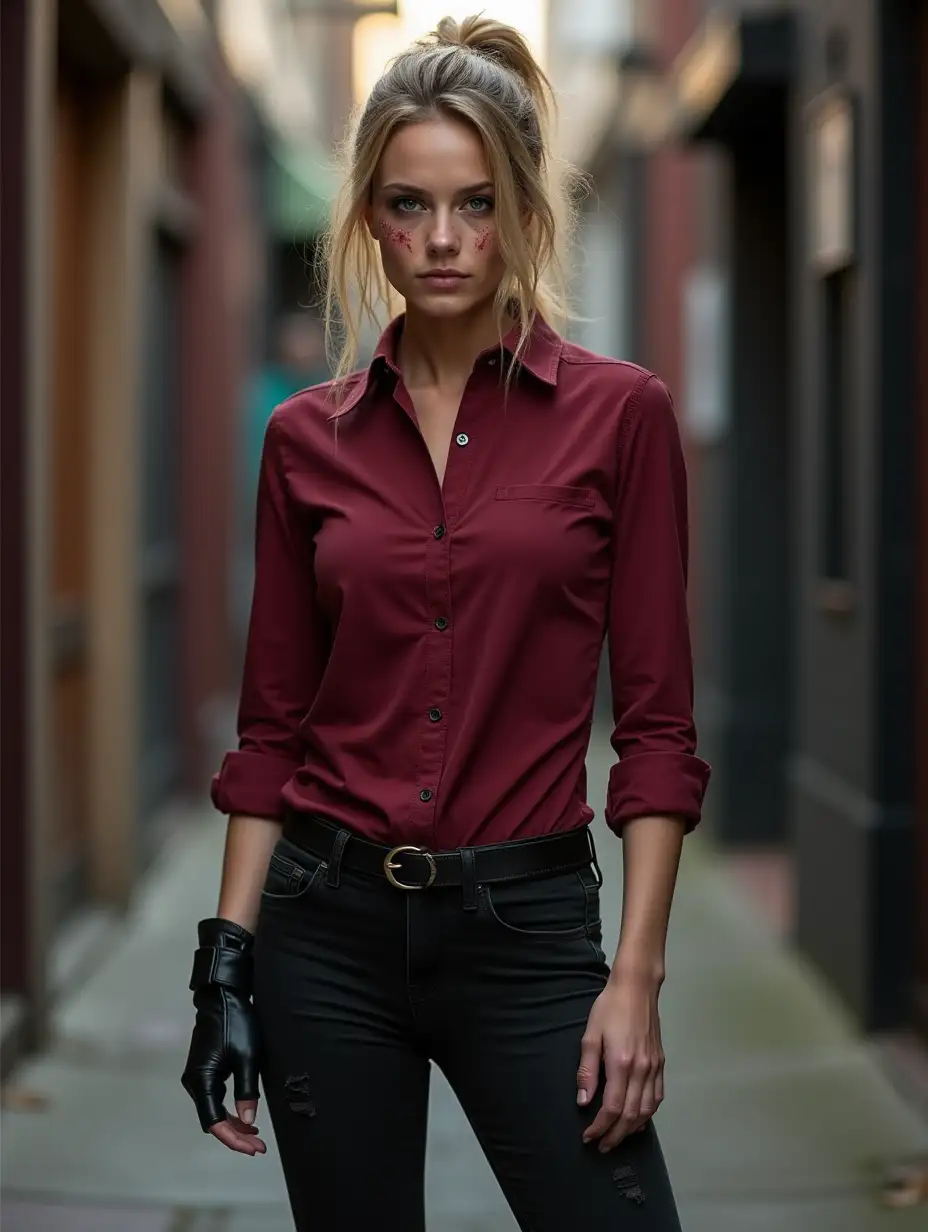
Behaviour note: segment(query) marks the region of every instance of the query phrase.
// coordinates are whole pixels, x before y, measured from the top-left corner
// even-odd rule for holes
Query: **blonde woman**
[[[669,393],[653,374],[569,344],[550,324],[556,308],[543,282],[555,248],[555,209],[546,183],[546,82],[521,36],[508,26],[477,18],[440,27],[393,62],[372,92],[353,134],[345,193],[329,242],[329,321],[340,327],[343,355],[336,381],[298,393],[275,410],[266,433],[259,487],[255,583],[236,752],[229,752],[214,783],[213,803],[230,817],[217,918],[201,921],[192,979],[197,1016],[184,1079],[204,1129],[235,1152],[265,1152],[254,1123],[260,1072],[298,1230],[420,1232],[424,1227],[423,1180],[430,1062],[439,1065],[455,1090],[521,1227],[536,1232],[622,1228],[667,1232],[680,1226],[652,1117],[664,1097],[658,1007],[669,913],[683,837],[698,821],[709,768],[696,756],[685,586],[687,549],[685,472]],[[606,821],[624,843],[625,883],[621,936],[611,967],[602,949],[599,885],[584,772],[600,653],[608,632],[615,721]],[[384,295],[387,282],[405,302],[366,369],[351,373],[358,315]],[[222,1104],[231,1075],[236,1113]]]

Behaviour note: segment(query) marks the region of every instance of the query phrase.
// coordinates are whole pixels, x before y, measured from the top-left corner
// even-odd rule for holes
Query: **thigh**
[[[390,1232],[424,1232],[424,1162],[430,1061],[416,1041],[405,1004],[401,958],[395,947],[401,940],[389,901],[342,874],[338,888],[325,884],[325,868],[305,868],[303,878],[287,870],[288,852],[279,849],[263,895],[255,945],[255,1003],[262,1039],[261,1085],[277,1143],[297,1230],[325,1228],[329,1232],[365,1232],[374,1227]]]
[[[479,939],[463,965],[465,977],[456,993],[456,1012],[450,1017],[441,1063],[473,1127],[523,1232],[559,1232],[575,1226],[595,1232],[679,1232],[680,1226],[658,1136],[652,1124],[605,1155],[582,1141],[582,1132],[598,1111],[602,1082],[592,1108],[582,1109],[576,1105],[576,1077],[581,1040],[592,1005],[609,976],[601,945],[597,887],[584,877],[575,891],[563,876],[558,882],[483,896],[472,930]]]

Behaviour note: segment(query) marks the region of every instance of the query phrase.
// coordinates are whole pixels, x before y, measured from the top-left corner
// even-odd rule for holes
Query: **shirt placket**
[[[417,762],[416,791],[409,818],[410,829],[418,842],[434,850],[441,850],[443,846],[440,828],[436,823],[439,812],[441,779],[446,751],[452,674],[453,639],[455,635],[451,590],[451,572],[456,529],[465,497],[471,469],[481,443],[478,415],[480,374],[475,374],[470,379],[463,395],[450,445],[441,494],[442,520],[431,529],[426,549],[425,583],[426,659],[425,681]]]

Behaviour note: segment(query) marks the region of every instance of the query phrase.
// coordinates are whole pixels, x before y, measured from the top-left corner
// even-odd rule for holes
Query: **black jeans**
[[[458,1097],[523,1232],[679,1231],[680,1226],[657,1135],[652,1123],[604,1156],[580,1137],[599,1107],[580,1109],[576,1103],[576,1073],[587,1016],[608,975],[599,922],[599,880],[594,866],[538,879],[478,887],[475,902],[465,905],[461,889],[406,891],[340,867],[332,868],[281,838],[271,861],[255,937],[255,1001],[263,1039],[262,1083],[281,1157],[296,1227],[301,1232],[421,1232],[424,1228],[424,1171],[430,1059],[440,1066]]]

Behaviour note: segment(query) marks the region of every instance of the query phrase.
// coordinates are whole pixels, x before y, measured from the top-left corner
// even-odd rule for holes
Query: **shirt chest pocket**
[[[496,488],[493,503],[492,537],[493,557],[507,587],[532,582],[532,593],[536,598],[541,590],[557,596],[585,585],[603,538],[595,490],[576,486],[536,484],[520,484]]]
[[[579,487],[558,485],[522,484],[496,488],[495,500],[499,501],[529,501],[577,506],[585,508],[592,508],[596,501],[592,490]]]

